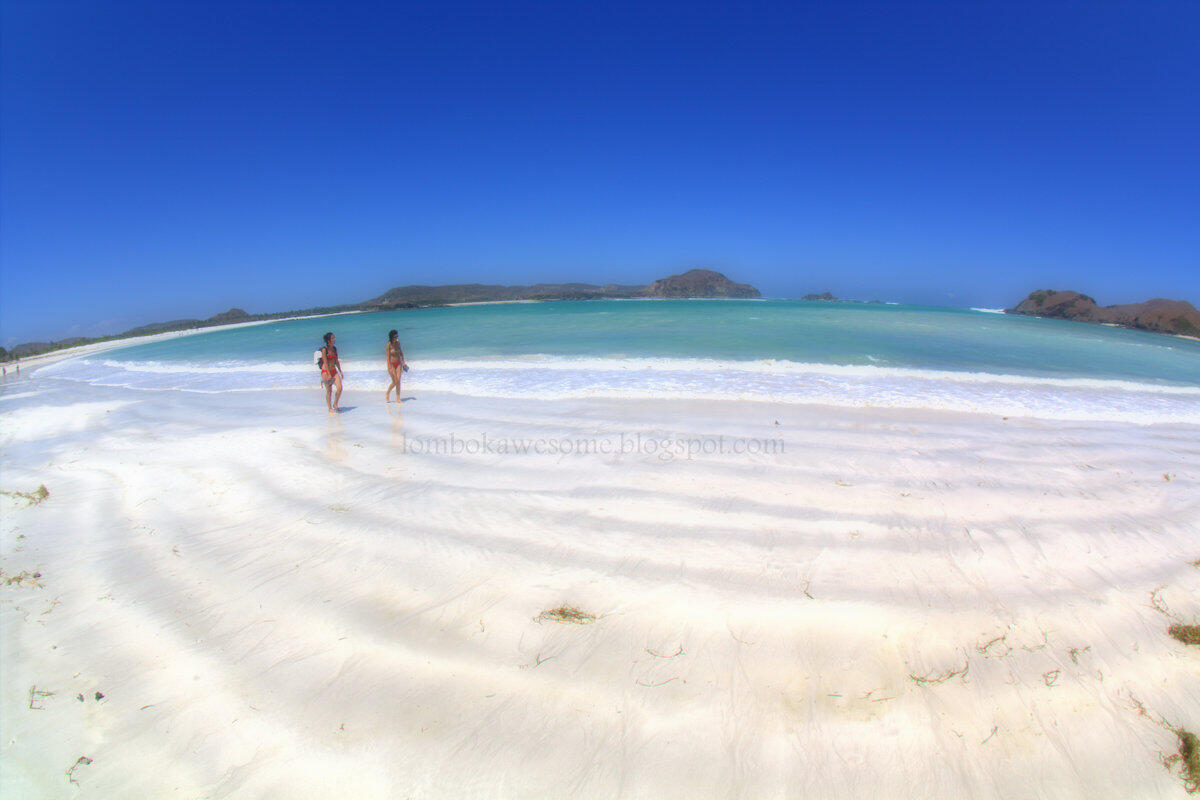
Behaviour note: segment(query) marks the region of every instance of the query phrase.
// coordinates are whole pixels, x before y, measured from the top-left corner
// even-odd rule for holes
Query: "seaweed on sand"
[[[1159,587],[1151,593],[1151,606],[1174,622],[1168,627],[1168,634],[1185,645],[1200,645],[1200,625],[1184,624],[1181,615],[1177,614],[1167,607],[1158,595],[1164,587]]]
[[[1169,769],[1176,764],[1180,764],[1180,770],[1186,792],[1193,794],[1200,793],[1200,737],[1182,728],[1173,730],[1179,739],[1179,753],[1163,759]]]
[[[39,486],[37,490],[31,492],[13,491],[2,491],[0,494],[18,497],[25,499],[29,505],[36,505],[48,498],[49,493],[44,484]]]
[[[563,605],[556,608],[543,611],[535,620],[539,622],[546,620],[563,623],[580,624],[590,624],[596,621],[596,616],[581,610],[573,606]]]
[[[1191,794],[1200,793],[1200,737],[1182,727],[1174,726],[1161,717],[1155,718],[1138,699],[1130,696],[1131,705],[1140,715],[1175,735],[1179,742],[1179,752],[1169,755],[1161,755],[1161,761],[1168,770],[1182,779],[1186,791]]]
[[[1177,733],[1180,740],[1180,755],[1182,759],[1185,779],[1185,786],[1190,793],[1200,793],[1200,740],[1195,734],[1181,729]]]
[[[1185,645],[1200,645],[1200,625],[1194,625],[1174,624],[1169,627],[1168,634]]]

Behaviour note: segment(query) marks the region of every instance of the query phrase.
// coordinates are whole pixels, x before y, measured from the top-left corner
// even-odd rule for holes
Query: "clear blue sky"
[[[1168,296],[1200,301],[1200,2],[820,3],[453,3],[77,2],[4,0],[0,140],[0,343],[112,331],[150,320],[210,315],[237,304],[253,313],[363,300],[398,284],[439,282],[646,281],[692,266],[711,265],[776,297],[829,289],[842,296],[966,306],[1008,306],[1038,287],[1076,288],[1109,303]]]

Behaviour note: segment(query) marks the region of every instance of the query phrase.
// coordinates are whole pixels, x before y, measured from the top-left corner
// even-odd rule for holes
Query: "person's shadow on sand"
[[[358,407],[350,406],[345,406],[347,407],[342,407],[338,410],[337,414],[343,414],[348,413],[356,409]]]
[[[418,399],[414,396],[408,396],[410,397],[405,397],[400,399],[400,403]]]

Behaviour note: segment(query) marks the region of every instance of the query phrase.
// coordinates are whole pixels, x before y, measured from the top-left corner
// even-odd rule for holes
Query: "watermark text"
[[[626,433],[598,436],[569,436],[528,438],[491,436],[485,433],[474,435],[451,435],[405,436],[401,443],[401,451],[410,454],[469,456],[623,456],[653,458],[665,461],[744,455],[784,455],[785,443],[781,438],[764,438],[724,436],[650,435],[642,433]]]

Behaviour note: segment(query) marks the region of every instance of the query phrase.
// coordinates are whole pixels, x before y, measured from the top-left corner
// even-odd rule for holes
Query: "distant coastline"
[[[505,286],[500,285],[460,284],[433,286],[419,285],[396,287],[373,299],[358,303],[273,313],[251,314],[237,307],[205,319],[181,319],[138,326],[120,333],[99,337],[74,337],[46,342],[28,342],[16,345],[10,350],[0,347],[0,361],[11,361],[78,347],[167,333],[208,329],[235,324],[276,321],[351,313],[437,307],[482,303],[592,299],[761,298],[760,292],[752,285],[735,283],[719,272],[705,269],[694,269],[643,285],[597,285],[578,283]]]
[[[282,312],[251,314],[236,308],[206,319],[186,319],[142,325],[117,334],[100,337],[75,337],[49,342],[28,342],[7,350],[0,348],[0,361],[11,362],[14,356],[31,365],[123,347],[133,338],[150,342],[182,335],[261,324],[391,310],[583,300],[725,299],[764,299],[757,289],[747,284],[737,284],[716,271],[696,269],[645,285],[538,284],[530,286],[496,286],[473,284],[398,287],[364,303]],[[1157,299],[1141,303],[1100,307],[1088,295],[1060,290],[1037,290],[1012,309],[971,307],[974,312],[1062,319],[1139,330],[1200,341],[1200,311],[1186,301]],[[823,291],[798,298],[806,301],[897,305],[891,302],[843,299]]]

